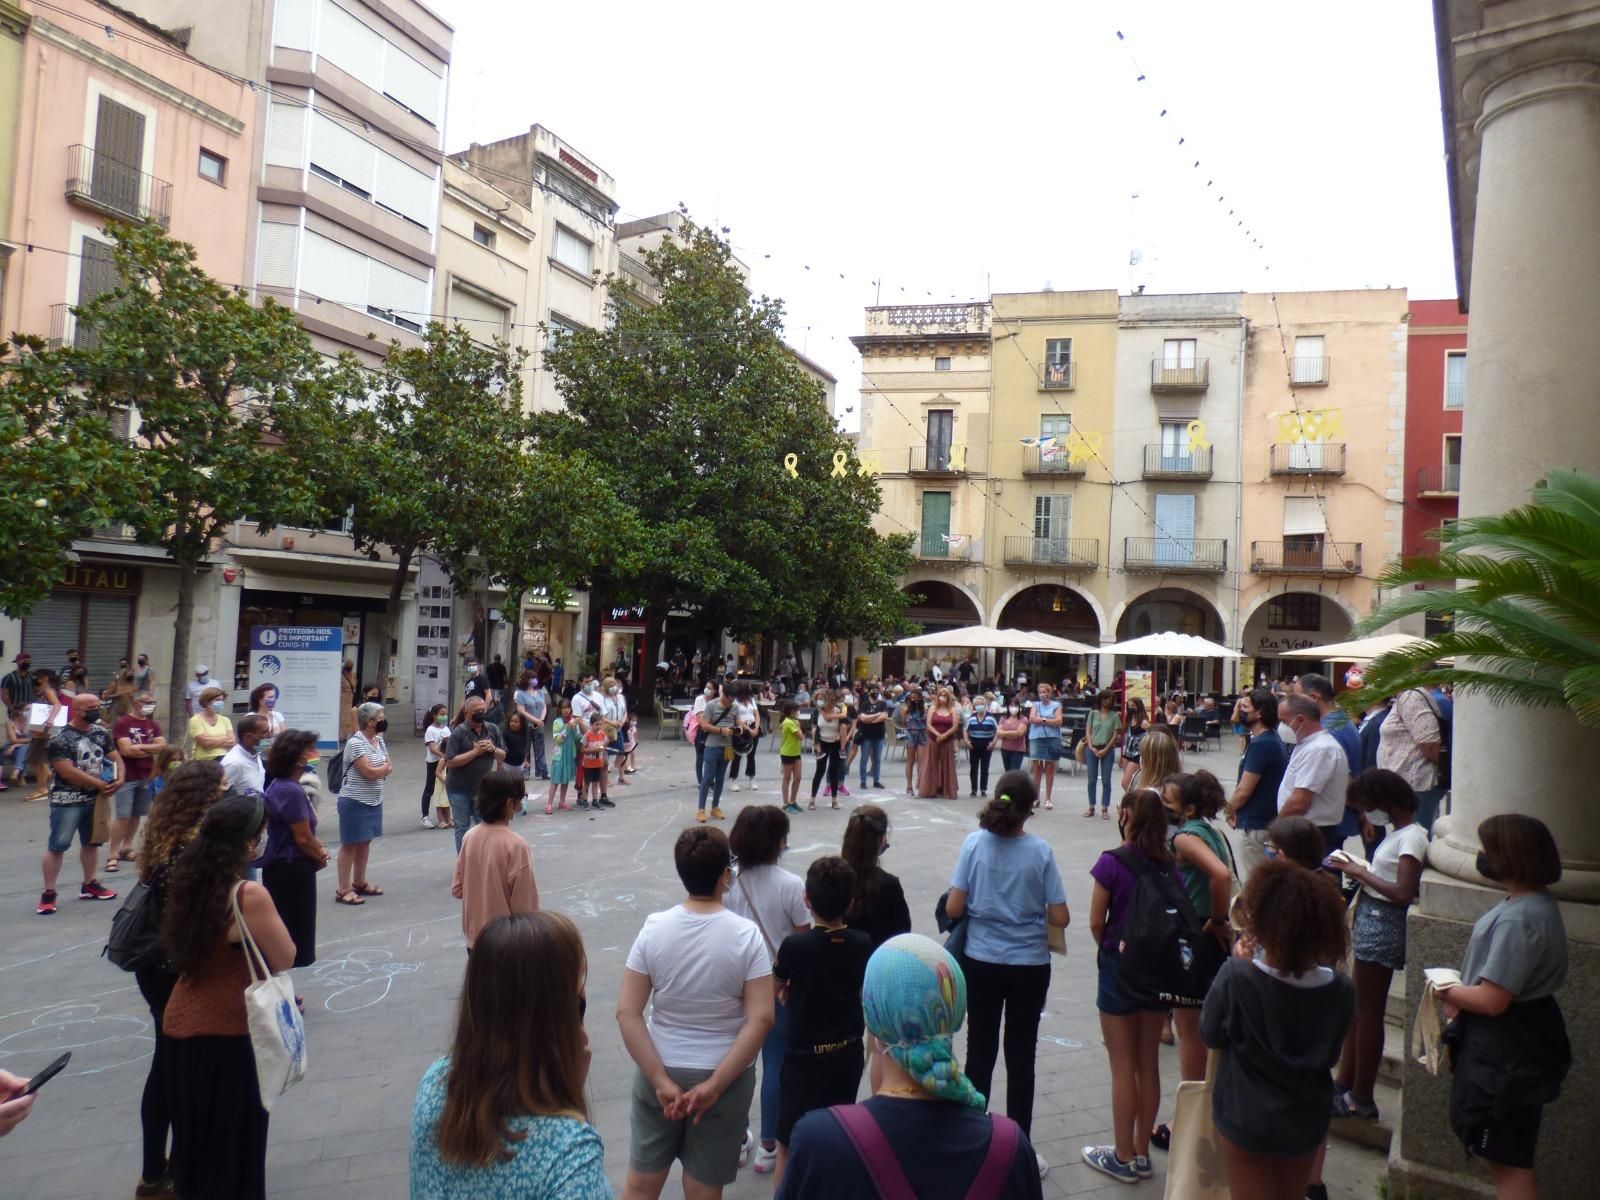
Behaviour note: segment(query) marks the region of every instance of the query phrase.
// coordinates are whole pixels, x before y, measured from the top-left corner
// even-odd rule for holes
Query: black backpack
[[[124,902],[112,918],[110,935],[102,952],[113,964],[126,971],[135,972],[162,966],[166,960],[161,940],[163,900],[152,880],[150,884],[141,880],[132,888]]]
[[[1159,870],[1125,845],[1111,852],[1136,878],[1135,889],[1123,928],[1118,976],[1119,982],[1134,999],[1151,1006],[1193,1008],[1201,1006],[1225,955],[1219,943],[1204,931],[1202,922],[1178,880],[1168,871]]]

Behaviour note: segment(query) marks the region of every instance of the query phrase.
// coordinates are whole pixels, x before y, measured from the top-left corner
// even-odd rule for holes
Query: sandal
[[[1352,1093],[1345,1091],[1336,1095],[1332,1103],[1332,1116],[1339,1118],[1355,1118],[1376,1122],[1379,1118],[1379,1110],[1375,1103],[1362,1104],[1354,1098]]]
[[[335,899],[337,903],[355,906],[359,906],[364,905],[364,900],[359,897],[352,889],[345,891],[336,891]]]
[[[1095,808],[1091,806],[1081,815],[1086,818],[1092,819],[1095,814]]]
[[[107,873],[116,873],[119,871],[118,860],[116,857],[112,857],[107,860],[104,870]]]
[[[547,804],[544,809],[545,815],[553,815],[554,808],[551,804]]]
[[[368,897],[382,896],[384,893],[382,889],[364,881],[351,884],[351,891],[359,896]]]
[[[1102,809],[1101,815],[1103,820],[1109,820],[1110,816],[1109,807]]]
[[[1051,800],[1047,799],[1044,803],[1044,808],[1047,810],[1053,810],[1054,806]]]
[[[808,811],[814,811],[816,808],[816,803],[814,798],[809,802],[807,807]]]

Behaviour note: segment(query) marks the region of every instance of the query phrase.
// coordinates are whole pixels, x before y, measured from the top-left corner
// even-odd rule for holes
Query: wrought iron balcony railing
[[[1124,548],[1124,570],[1160,573],[1175,572],[1220,574],[1227,570],[1227,539],[1189,539],[1170,537],[1127,537]]]
[[[1342,442],[1295,442],[1274,444],[1271,448],[1271,472],[1275,475],[1306,476],[1327,476],[1344,475],[1346,468],[1346,444]]]
[[[84,145],[73,145],[68,152],[68,175],[65,186],[66,198],[110,215],[133,221],[150,222],[165,228],[170,226],[172,184],[140,170],[137,166],[121,162]]]
[[[1328,542],[1317,536],[1298,539],[1292,538],[1274,542],[1258,541],[1252,542],[1250,570],[1256,574],[1276,574],[1333,576],[1360,575],[1362,543]]]
[[[1148,479],[1203,479],[1212,476],[1212,455],[1210,447],[1182,448],[1148,443],[1144,448],[1143,465],[1143,476]]]
[[[1033,537],[1022,535],[1010,535],[1005,538],[1004,557],[1005,564],[1034,566],[1059,571],[1090,571],[1098,568],[1098,540],[1093,538],[1049,537]]]

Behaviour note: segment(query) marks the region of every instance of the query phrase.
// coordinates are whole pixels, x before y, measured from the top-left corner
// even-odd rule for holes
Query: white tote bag
[[[1179,1083],[1176,1094],[1164,1200],[1229,1200],[1230,1193],[1225,1162],[1213,1118],[1212,1095],[1218,1052],[1213,1050],[1208,1057],[1207,1079]]]
[[[277,1098],[305,1076],[307,1060],[304,1021],[295,1004],[293,981],[287,972],[273,974],[245,922],[238,900],[240,884],[235,887],[232,896],[233,913],[239,929],[252,980],[244,993],[248,1029],[255,1060],[261,1106],[270,1113]]]

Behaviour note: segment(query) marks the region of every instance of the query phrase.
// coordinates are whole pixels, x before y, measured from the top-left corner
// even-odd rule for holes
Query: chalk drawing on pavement
[[[350,949],[337,959],[319,961],[312,970],[309,985],[332,989],[324,1001],[324,1008],[333,1013],[346,1013],[372,1007],[387,997],[397,976],[414,973],[422,969],[423,962],[395,962],[391,951],[385,948],[368,946]]]

